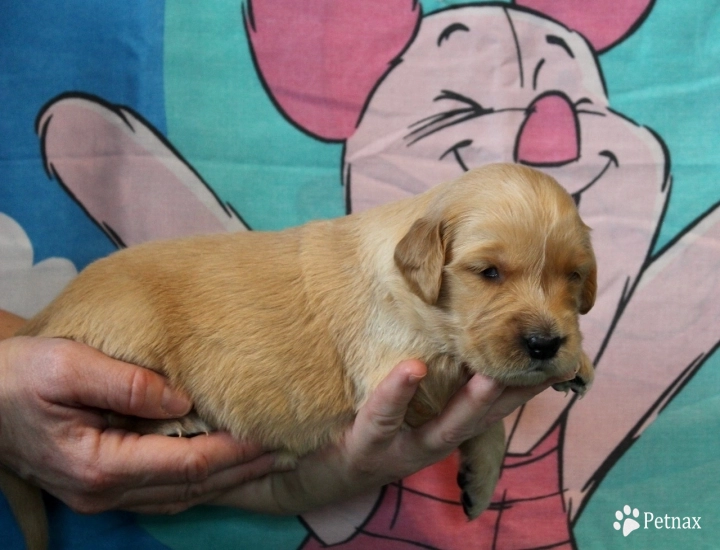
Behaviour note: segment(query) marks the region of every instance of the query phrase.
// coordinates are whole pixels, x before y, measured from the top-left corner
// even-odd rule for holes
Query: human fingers
[[[259,460],[246,473],[235,471],[236,475],[251,475],[257,471],[262,475],[267,467],[274,468],[274,456],[265,454],[257,444],[237,442],[228,433],[218,433],[192,438],[174,438],[157,435],[141,435],[115,430],[106,430],[96,438],[89,437],[86,441],[76,441],[73,446],[76,459],[71,462],[72,470],[69,474],[71,481],[47,489],[80,513],[95,513],[120,507],[125,503],[129,505],[141,505],[143,498],[148,498],[146,504],[152,504],[152,488],[173,485],[177,486],[176,495],[186,493],[185,501],[200,498],[203,491],[216,491],[211,478],[228,470],[231,476],[233,468]],[[143,488],[151,489],[139,498],[127,500],[126,493]],[[85,447],[93,447],[98,450],[94,454]]]
[[[187,414],[193,404],[187,395],[170,387],[166,379],[153,371],[113,359],[90,347],[76,342],[58,339],[46,339],[43,349],[33,355],[32,362],[42,373],[44,399],[51,402],[75,407],[79,406],[110,410],[122,414],[150,418],[165,418]]]
[[[359,410],[355,420],[340,442],[302,457],[294,471],[270,476],[237,487],[221,496],[215,503],[242,507],[258,511],[277,513],[299,513],[356,493],[366,487],[378,486],[398,478],[398,471],[405,471],[404,460],[397,460],[398,435],[401,431],[408,405],[414,395],[421,380],[427,373],[427,367],[419,361],[409,360],[397,364],[374,390],[366,402]]]
[[[495,401],[486,415],[482,426],[486,427],[506,417],[520,407],[524,405],[531,399],[552,386],[557,380],[552,380],[536,386],[524,387],[509,387],[505,388],[500,397]]]
[[[418,433],[427,449],[434,450],[440,455],[452,451],[465,441],[485,431],[488,427],[502,419],[553,384],[554,380],[536,386],[524,387],[506,387],[491,379],[480,375],[475,375],[453,397],[441,415],[421,428]]]
[[[134,488],[124,493],[115,508],[138,513],[151,514],[175,514],[196,505],[213,501],[234,488],[242,485],[271,473],[285,471],[286,467],[280,468],[276,465],[274,454],[263,454],[254,460],[219,471],[209,476],[206,480],[195,483],[177,483],[173,484]]]
[[[201,483],[215,473],[255,459],[267,452],[257,443],[238,441],[226,432],[219,432],[188,438],[176,438],[159,435],[140,435],[119,430],[106,430],[102,435],[102,450],[97,460],[106,472],[116,472],[126,485],[155,485],[181,483]]]
[[[486,426],[484,419],[493,405],[501,396],[505,387],[491,378],[480,375],[474,375],[467,383],[456,392],[440,415],[416,430],[416,436],[427,451],[435,454],[440,458],[454,450],[463,442],[477,434]]]
[[[414,360],[400,362],[377,387],[366,402],[360,409],[353,425],[352,432],[355,437],[351,439],[356,447],[365,449],[370,453],[373,448],[390,443],[404,422],[408,406],[417,389],[420,382],[427,373],[427,368],[422,362]]]

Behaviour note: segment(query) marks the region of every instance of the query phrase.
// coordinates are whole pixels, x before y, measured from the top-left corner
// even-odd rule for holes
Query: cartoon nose
[[[556,354],[562,342],[561,338],[555,337],[529,336],[531,337],[526,338],[525,343],[529,354],[533,359],[546,360],[553,358]]]
[[[567,97],[559,93],[554,92],[537,97],[527,110],[527,115],[520,129],[516,143],[515,154],[516,162],[530,165],[545,166],[562,165],[576,160],[579,156],[579,122],[573,106]]]

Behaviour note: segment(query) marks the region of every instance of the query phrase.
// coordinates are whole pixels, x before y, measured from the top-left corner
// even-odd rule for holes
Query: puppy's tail
[[[28,550],[46,550],[48,543],[48,529],[47,518],[40,489],[29,484],[4,468],[0,467],[0,487],[8,502],[23,535]]]

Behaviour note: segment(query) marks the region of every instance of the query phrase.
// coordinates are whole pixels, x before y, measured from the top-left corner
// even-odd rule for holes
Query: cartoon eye
[[[478,114],[484,114],[493,112],[493,109],[487,109],[483,107],[477,102],[471,98],[459,93],[449,90],[442,89],[440,95],[434,98],[434,101],[450,100],[458,102],[466,106],[461,110],[465,112],[468,108]]]
[[[434,98],[433,102],[441,102],[450,100],[454,105],[442,112],[429,117],[425,117],[409,125],[410,133],[404,137],[410,146],[423,139],[437,132],[480,116],[495,113],[494,109],[486,108],[471,98],[459,93],[448,90],[441,90],[441,94]]]
[[[601,112],[596,109],[595,104],[591,99],[587,97],[583,97],[574,103],[575,112],[578,114],[586,114],[598,116],[605,116],[605,113]]]

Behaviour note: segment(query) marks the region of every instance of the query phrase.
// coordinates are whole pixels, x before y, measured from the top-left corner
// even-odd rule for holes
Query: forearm
[[[0,309],[0,340],[12,337],[26,322],[25,319],[12,313]]]

